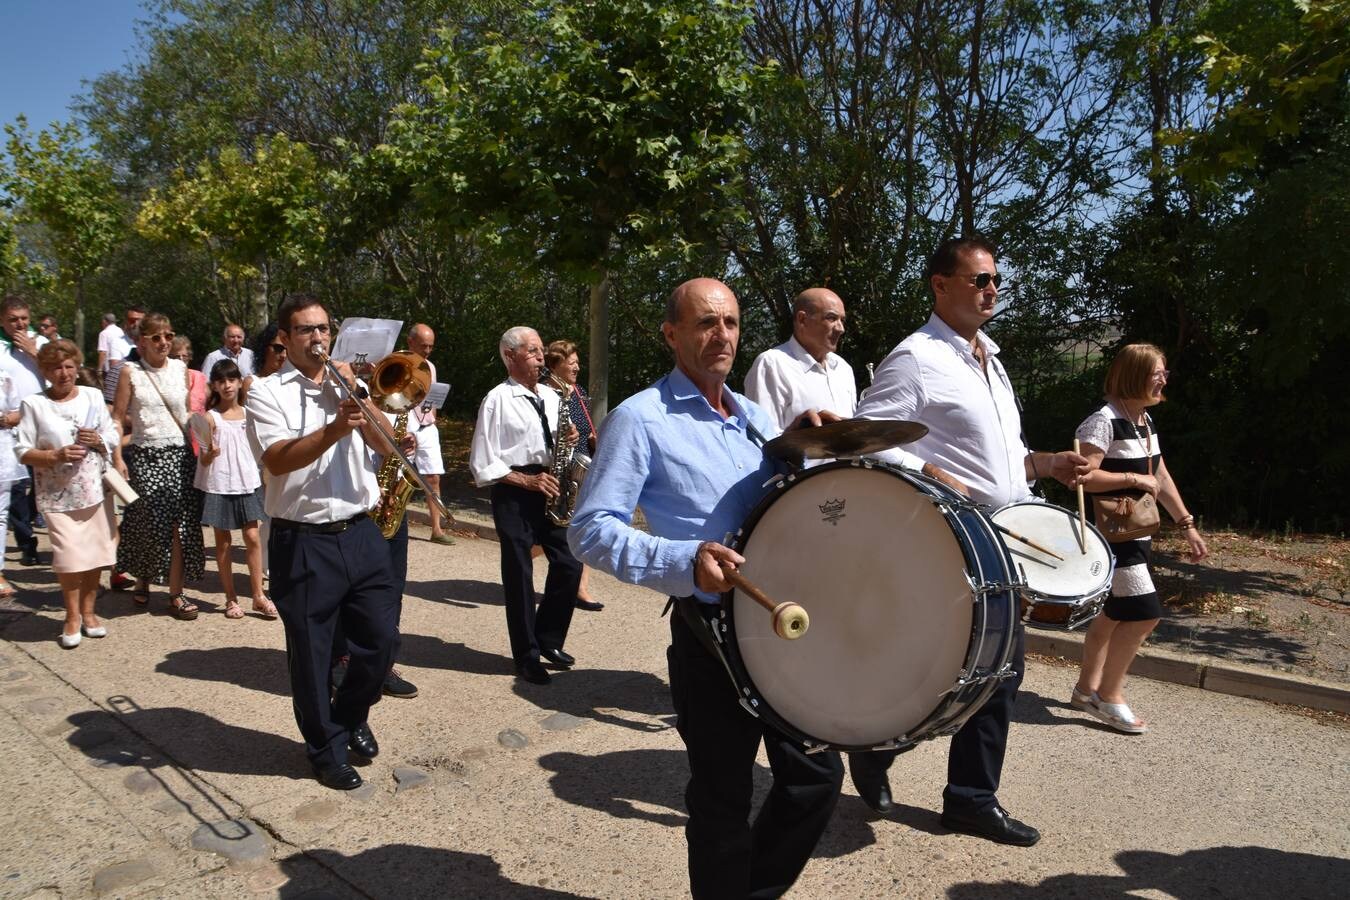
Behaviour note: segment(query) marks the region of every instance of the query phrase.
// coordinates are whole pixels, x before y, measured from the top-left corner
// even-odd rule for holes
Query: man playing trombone
[[[366,513],[379,501],[380,492],[368,443],[382,453],[393,450],[367,417],[364,407],[334,375],[354,384],[349,366],[326,364],[332,334],[329,312],[315,296],[296,294],[285,298],[278,311],[278,339],[287,347],[287,362],[274,374],[252,384],[247,401],[249,434],[264,469],[265,508],[271,519],[269,570],[272,594],[285,628],[294,711],[315,776],[326,786],[347,791],[363,784],[360,776],[347,762],[349,748],[359,759],[372,760],[380,750],[367,721],[369,709],[379,698],[394,653],[399,600],[390,568],[390,556],[380,531]],[[329,699],[334,630],[340,622],[351,651],[346,677]]]

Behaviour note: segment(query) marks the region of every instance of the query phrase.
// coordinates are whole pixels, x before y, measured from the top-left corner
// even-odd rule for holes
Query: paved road
[[[546,688],[514,684],[508,658],[495,543],[466,539],[449,548],[414,541],[400,661],[422,696],[377,705],[371,719],[385,752],[365,772],[371,786],[354,796],[327,791],[309,778],[287,697],[282,630],[276,621],[223,619],[220,595],[205,594],[204,613],[195,623],[177,622],[158,594],[148,613],[133,608],[126,594],[102,600],[111,635],[67,652],[56,647],[60,619],[51,573],[11,567],[16,585],[52,592],[50,605],[0,632],[0,752],[7,763],[0,785],[0,897],[163,896],[390,897],[504,896],[677,897],[685,893],[682,790],[686,770],[665,686],[663,597],[598,576],[593,583],[607,610],[577,614],[568,648],[581,664]],[[945,768],[945,741],[928,743],[896,762],[893,779],[899,810],[887,819],[872,816],[847,787],[831,828],[792,895],[799,897],[1320,897],[1345,896],[1350,867],[1350,733],[1263,703],[1141,680],[1133,682],[1132,700],[1155,727],[1146,737],[1125,737],[1088,723],[1065,703],[1073,670],[1032,663],[1020,702],[1001,797],[1008,808],[1046,833],[1035,849],[1004,848],[943,831],[936,818]],[[257,823],[253,836],[220,823],[239,818]]]

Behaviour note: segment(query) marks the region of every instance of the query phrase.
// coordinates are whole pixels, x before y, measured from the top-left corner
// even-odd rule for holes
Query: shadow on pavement
[[[671,727],[668,723],[632,719],[616,714],[615,710],[630,712],[646,717],[656,718],[671,715],[673,709],[666,682],[654,674],[639,671],[581,668],[553,673],[553,683],[541,687],[516,679],[511,688],[517,695],[543,709],[568,713],[577,717],[644,732],[663,731]]]
[[[688,777],[688,767],[684,751],[677,750],[650,749],[609,752],[595,755],[561,752],[546,754],[539,759],[540,767],[554,774],[548,779],[555,796],[567,803],[596,810],[618,819],[639,819],[670,827],[683,827],[686,821],[682,799]]]
[[[408,633],[401,633],[399,649],[396,658],[398,664],[421,668],[450,670],[474,674],[497,675],[514,675],[514,667],[509,656],[482,651],[457,642],[449,642],[434,636]]]
[[[439,579],[430,581],[408,581],[405,587],[405,596],[411,596],[431,602],[442,603],[463,608],[476,608],[483,605],[496,606],[505,605],[501,584],[469,579]]]
[[[125,702],[130,708],[126,712],[86,711],[70,715],[67,720],[76,730],[65,739],[93,760],[111,764],[155,766],[172,764],[196,771],[249,775],[269,775],[301,779],[312,778],[302,745],[298,739],[228,724],[194,710],[175,707],[144,709]],[[129,742],[119,725],[125,726],[143,741],[160,750],[173,760],[147,757],[126,748]]]
[[[172,651],[154,668],[156,672],[184,678],[226,683],[288,698],[291,694],[285,651],[278,649],[234,646],[205,649],[188,649]]]
[[[333,895],[314,886],[306,877],[311,863],[317,863],[366,893],[361,896],[396,897],[405,900],[452,897],[547,898],[573,897],[578,895],[510,881],[501,875],[501,865],[490,856],[405,844],[389,844],[349,856],[327,849],[314,850],[280,860],[280,869],[295,881],[281,887],[277,896],[290,900],[311,896],[328,897]]]
[[[1060,897],[1122,898],[1147,892],[1182,898],[1207,897],[1249,897],[1328,898],[1344,896],[1345,886],[1350,883],[1350,860],[1256,847],[1234,847],[1230,846],[1188,851],[1176,855],[1154,851],[1132,850],[1116,853],[1115,862],[1125,873],[1119,876],[1074,874],[1054,876],[1034,885],[1005,882],[970,882],[949,887],[947,896],[953,900],[1025,900]]]

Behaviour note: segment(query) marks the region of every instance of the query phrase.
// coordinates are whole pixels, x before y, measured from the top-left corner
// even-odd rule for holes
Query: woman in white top
[[[231,532],[237,529],[242,533],[250,579],[253,611],[269,619],[277,618],[276,608],[263,592],[262,581],[263,574],[259,527],[263,514],[261,480],[256,461],[248,444],[246,409],[238,403],[243,376],[234,360],[224,359],[214,365],[211,372],[205,419],[209,424],[210,440],[204,440],[194,484],[204,495],[201,523],[213,527],[218,570],[226,600],[225,617],[233,619],[243,618],[244,613],[238,602],[233,582]]]
[[[196,619],[198,607],[183,594],[184,582],[200,580],[204,572],[204,552],[200,524],[202,495],[192,486],[197,463],[184,434],[188,415],[189,383],[185,364],[168,356],[174,336],[169,318],[153,312],[142,319],[137,346],[141,359],[123,367],[114,404],[113,419],[125,426],[124,448],[116,464],[142,499],[128,507],[123,518],[116,568],[136,578],[133,600],[142,607],[149,603],[149,583],[168,583],[172,613],[182,620]]]
[[[13,455],[35,471],[35,503],[46,518],[53,551],[52,566],[61,587],[66,610],[61,646],[70,650],[80,644],[82,636],[101,638],[108,633],[94,611],[101,569],[113,564],[116,554],[116,529],[112,501],[106,496],[101,479],[108,456],[115,452],[119,437],[99,390],[76,385],[82,354],[72,342],[60,338],[45,345],[36,356],[40,371],[51,387],[23,400]]]
[[[14,453],[14,434],[12,430],[20,421],[19,401],[14,389],[15,383],[8,370],[12,366],[16,365],[9,356],[0,354],[0,548],[4,548],[7,537],[10,494],[12,486],[28,479],[27,470],[19,464]],[[16,591],[3,576],[4,554],[0,551],[0,600],[14,596]]]

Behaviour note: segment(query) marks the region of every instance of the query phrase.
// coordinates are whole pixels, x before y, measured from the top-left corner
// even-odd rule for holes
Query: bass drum
[[[802,638],[787,641],[773,634],[769,612],[736,589],[725,594],[713,631],[745,708],[810,749],[870,750],[901,747],[957,730],[985,701],[1008,671],[1017,620],[1017,591],[1010,557],[984,513],[937,481],[886,465],[851,459],[815,467],[783,478],[745,522],[732,545],[747,559],[740,571],[776,602],[795,601],[807,609],[811,626]]]

